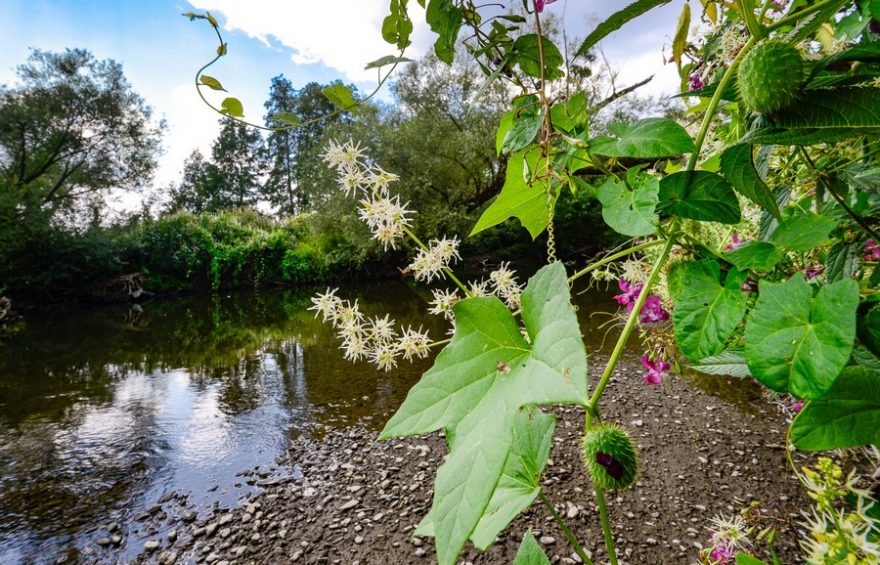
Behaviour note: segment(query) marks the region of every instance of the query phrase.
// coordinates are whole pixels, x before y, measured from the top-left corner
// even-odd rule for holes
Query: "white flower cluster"
[[[328,290],[324,293],[317,295],[311,299],[313,306],[308,309],[313,310],[326,322],[330,322],[337,331],[342,343],[341,347],[347,360],[352,361],[366,359],[377,365],[379,369],[387,371],[397,366],[398,357],[410,360],[427,357],[430,350],[431,340],[426,332],[409,327],[398,332],[395,328],[395,321],[388,316],[368,318],[361,313],[357,301],[352,303],[335,295],[338,289]]]
[[[454,261],[461,260],[458,250],[459,240],[454,236],[453,238],[432,239],[427,250],[421,248],[406,270],[413,273],[416,280],[430,283],[435,278],[444,278],[444,270],[449,268]]]
[[[498,269],[490,273],[489,277],[495,294],[505,302],[510,309],[515,310],[519,309],[521,300],[522,286],[516,281],[515,272],[509,269],[509,262],[503,262]]]
[[[871,530],[880,529],[880,522],[869,512],[875,503],[869,492],[857,486],[860,478],[852,471],[844,479],[843,471],[828,458],[824,457],[818,459],[816,470],[805,468],[803,478],[810,497],[817,502],[811,514],[805,516],[810,538],[802,544],[807,554],[807,562],[823,565],[834,563],[880,563],[880,545],[871,539]],[[834,504],[845,498],[855,498],[854,512],[847,503],[837,509]]]
[[[342,144],[331,141],[323,156],[324,161],[337,172],[337,178],[340,188],[346,195],[361,196],[359,215],[373,233],[373,238],[382,243],[386,251],[390,247],[396,250],[396,242],[405,234],[405,228],[411,225],[409,217],[412,213],[397,197],[391,197],[389,190],[390,184],[398,179],[397,175],[386,171],[375,165],[368,165],[363,151],[360,146],[349,142]]]

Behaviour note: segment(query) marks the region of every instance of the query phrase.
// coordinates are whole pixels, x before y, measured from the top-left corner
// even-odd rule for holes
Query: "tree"
[[[265,118],[267,125],[278,126],[279,122],[271,117],[281,113],[291,115],[305,126],[272,132],[267,139],[267,153],[271,166],[265,188],[265,193],[270,203],[276,206],[283,214],[294,214],[308,209],[312,202],[311,194],[303,180],[313,175],[316,164],[314,151],[320,143],[323,133],[331,123],[350,120],[345,113],[322,119],[334,112],[335,106],[322,94],[323,86],[315,82],[308,83],[301,90],[295,90],[289,79],[281,75],[272,79],[269,99],[265,104],[267,111]]]
[[[215,183],[210,182],[217,178],[215,169],[211,163],[207,162],[199,150],[194,150],[184,162],[181,184],[170,187],[170,202],[168,206],[168,212],[188,211],[194,213],[200,213],[216,208],[211,188]]]
[[[250,206],[256,203],[260,195],[260,178],[265,169],[265,151],[262,138],[257,130],[234,120],[223,118],[221,122],[222,128],[212,147],[212,165],[207,168],[207,182],[213,186],[206,187],[211,195],[210,211],[224,208]]]
[[[46,223],[62,212],[73,212],[84,203],[93,208],[103,208],[103,195],[111,189],[140,190],[146,186],[155,168],[163,124],[151,120],[151,110],[124,77],[121,65],[112,60],[97,60],[90,52],[80,49],[69,49],[61,53],[33,50],[26,63],[17,68],[18,84],[0,86],[0,229],[38,221]]]

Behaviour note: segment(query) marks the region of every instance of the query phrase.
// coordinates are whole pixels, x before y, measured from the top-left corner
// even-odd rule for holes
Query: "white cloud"
[[[317,2],[302,0],[291,0],[283,3],[276,0],[189,0],[195,8],[223,14],[226,19],[224,29],[237,30],[267,43],[270,36],[294,51],[290,59],[297,64],[321,63],[341,72],[347,80],[358,82],[375,81],[376,70],[364,71],[366,63],[395,52],[396,48],[383,40],[379,31],[388,10],[388,0],[324,0]],[[409,2],[409,10],[416,29],[412,35],[413,44],[406,53],[412,57],[421,55],[431,45],[430,33],[425,23],[423,10],[414,2]]]
[[[209,108],[200,100],[192,83],[185,83],[172,89],[163,115],[167,122],[168,128],[163,138],[163,152],[155,178],[155,184],[160,187],[179,180],[184,160],[196,149],[200,150],[205,156],[209,156],[212,142],[219,130],[218,114]]]

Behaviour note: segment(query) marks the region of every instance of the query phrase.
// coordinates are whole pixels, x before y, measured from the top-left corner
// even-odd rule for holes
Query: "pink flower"
[[[706,85],[699,74],[695,72],[689,76],[689,86],[691,90],[697,90],[702,88]]]
[[[728,543],[723,543],[715,548],[709,555],[710,560],[714,563],[717,563],[722,565],[726,565],[734,562],[736,551],[733,545]]]
[[[821,265],[811,265],[807,267],[804,273],[807,280],[811,280],[818,276],[824,272],[825,267]]]
[[[787,0],[772,0],[771,3],[772,8],[771,9],[777,12],[781,12],[785,10],[787,2]]]
[[[646,299],[640,314],[640,321],[642,324],[655,323],[666,321],[669,319],[669,313],[662,307],[662,303],[659,297],[655,295],[649,295]]]
[[[804,401],[802,400],[797,400],[792,404],[791,409],[796,413],[800,412],[802,409],[804,405]]]
[[[880,246],[875,243],[873,239],[868,239],[865,246],[863,248],[863,253],[865,253],[862,260],[869,261],[880,261]]]
[[[725,251],[730,251],[736,249],[741,246],[744,242],[741,241],[737,233],[733,232],[731,239],[731,242],[725,246]]]
[[[647,384],[660,385],[662,381],[663,374],[670,369],[670,364],[663,360],[651,361],[647,355],[644,355],[641,360],[643,366],[647,369],[647,373],[642,381]]]
[[[614,300],[621,305],[627,305],[634,304],[643,287],[642,283],[636,284],[632,284],[622,278],[618,279],[618,284],[622,294],[614,296]],[[627,309],[632,310],[631,306]]]
[[[535,0],[535,6],[538,13],[544,12],[543,11],[544,7],[548,4],[554,3],[556,0]]]

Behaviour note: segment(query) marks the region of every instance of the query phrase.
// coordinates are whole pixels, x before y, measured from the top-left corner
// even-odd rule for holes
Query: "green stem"
[[[454,274],[448,267],[444,267],[443,272],[464,292],[467,297],[471,296],[470,292],[467,288]],[[422,242],[407,226],[403,226],[403,231],[422,249],[426,252],[430,251],[429,247]]]
[[[803,147],[799,147],[798,150],[803,162],[816,176],[817,182],[822,184],[826,192],[830,194],[853,220],[869,235],[876,240],[880,241],[880,235],[871,227],[869,223],[852,209],[834,190],[825,180],[822,174],[818,169]]]
[[[639,315],[652,286],[656,281],[675,242],[675,235],[679,229],[677,225],[670,230],[671,237],[666,240],[662,254],[655,263],[649,276],[643,287],[622,331],[604,371],[589,402],[589,409],[595,411],[602,394],[622,354],[628,340],[638,320]]]
[[[586,274],[600,267],[613,262],[618,259],[645,249],[662,244],[665,240],[655,240],[646,242],[608,256],[591,264],[583,269],[575,273],[568,278],[569,284]]]
[[[839,0],[824,0],[787,16],[770,25],[766,26],[767,31],[771,31],[794,23],[805,16],[821,10],[832,4],[839,3],[843,3]]]
[[[588,565],[593,565],[592,561],[562,517],[555,508],[552,502],[546,496],[543,492],[539,491],[538,496],[565,535],[567,539],[584,563]]]
[[[756,37],[752,35],[742,48],[730,65],[721,79],[716,90],[707,107],[705,115],[695,142],[695,150],[692,152],[687,165],[687,171],[691,171],[695,170],[700,153],[715,113],[721,100],[724,91],[733,78],[735,71],[743,57],[751,48],[756,42]]]
[[[759,38],[763,38],[766,34],[764,27],[760,25],[755,17],[754,10],[754,6],[752,0],[738,0],[738,4],[742,13],[744,22],[751,36]]]
[[[435,341],[429,344],[429,347],[438,347],[443,346],[451,342],[451,338],[447,339],[441,340]]]
[[[597,502],[599,509],[600,515],[606,547],[611,565],[618,565],[615,547],[606,505],[603,488],[595,488]]]

